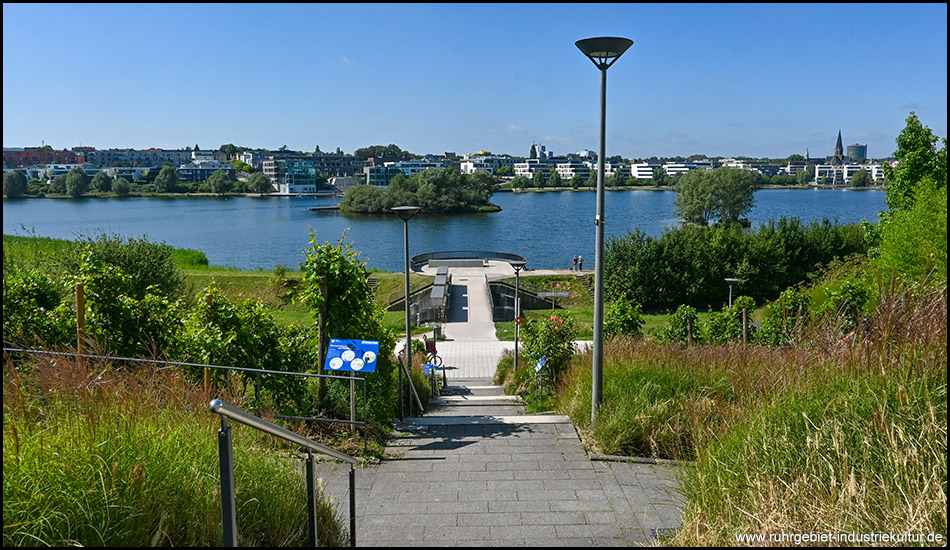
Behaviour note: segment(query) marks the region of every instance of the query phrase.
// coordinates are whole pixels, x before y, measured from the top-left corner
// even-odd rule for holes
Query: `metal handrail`
[[[432,260],[471,259],[492,259],[504,261],[524,261],[524,257],[516,254],[502,252],[484,251],[445,251],[441,252],[426,253],[415,256],[411,259],[412,269],[417,270],[423,265]]]
[[[301,446],[307,450],[306,473],[308,492],[308,521],[311,546],[317,547],[316,492],[312,451],[315,451],[350,464],[349,480],[350,546],[355,548],[356,542],[355,470],[354,466],[359,460],[246,412],[219,399],[214,399],[210,404],[209,409],[220,416],[222,424],[218,431],[219,463],[221,490],[222,532],[224,546],[237,547],[237,529],[232,437],[227,418],[271,435]]]
[[[313,441],[291,431],[246,412],[239,408],[224,402],[219,399],[214,399],[210,405],[211,411],[274,436],[279,437],[300,446],[351,464],[360,462],[355,458]]]

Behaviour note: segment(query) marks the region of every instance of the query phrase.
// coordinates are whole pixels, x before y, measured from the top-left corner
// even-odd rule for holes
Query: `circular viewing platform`
[[[427,267],[436,268],[440,267],[475,268],[487,267],[493,263],[525,262],[525,258],[520,255],[502,252],[482,251],[446,251],[444,252],[435,252],[422,254],[415,256],[411,260],[411,267],[413,271],[421,271]]]

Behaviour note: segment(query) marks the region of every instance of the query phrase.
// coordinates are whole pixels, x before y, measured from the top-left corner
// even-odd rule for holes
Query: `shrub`
[[[60,347],[75,342],[76,326],[74,311],[64,299],[67,294],[65,286],[38,271],[29,270],[5,273],[3,285],[3,340],[5,346],[46,347]]]
[[[566,369],[567,365],[574,353],[574,342],[576,338],[576,326],[571,318],[552,315],[548,317],[534,317],[522,319],[520,333],[523,343],[523,353],[529,364],[533,366],[543,359],[547,360],[543,369],[552,380],[557,380],[561,373]]]
[[[642,314],[642,309],[639,303],[633,304],[625,294],[612,303],[605,313],[603,329],[605,336],[609,338],[616,336],[641,336],[644,321]]]
[[[698,315],[696,309],[682,304],[671,317],[666,327],[658,331],[654,336],[658,341],[665,342],[692,343],[697,343],[701,341],[701,333],[698,321]]]

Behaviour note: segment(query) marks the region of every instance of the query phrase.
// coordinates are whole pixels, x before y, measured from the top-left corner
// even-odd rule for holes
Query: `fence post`
[[[221,493],[222,538],[222,545],[226,547],[237,547],[237,539],[235,493],[233,466],[232,434],[226,419],[222,416],[221,420],[222,424],[218,432],[219,462]]]
[[[314,548],[318,546],[317,520],[316,497],[314,474],[314,464],[312,451],[307,448],[306,469],[306,478],[308,498],[308,520],[309,528],[310,546]]]
[[[328,278],[322,275],[319,280],[319,290],[322,298],[321,303],[318,308],[318,326],[319,337],[318,364],[318,374],[325,374],[324,370],[329,342],[328,335],[326,329],[327,315],[328,285]],[[326,380],[322,377],[318,379],[318,403],[322,410],[326,397]]]
[[[80,282],[75,285],[76,296],[77,324],[77,353],[82,354],[83,341],[85,337],[85,309],[84,286],[82,282]]]
[[[748,342],[747,335],[748,337],[748,323],[747,308],[743,308],[742,311],[743,340],[743,344],[746,345]]]
[[[211,373],[209,368],[205,366],[203,376],[203,380],[204,392],[211,392]],[[213,303],[213,296],[209,293],[205,293],[205,302],[208,309],[208,315],[210,318],[211,312],[211,307]],[[209,363],[212,361],[208,361]]]

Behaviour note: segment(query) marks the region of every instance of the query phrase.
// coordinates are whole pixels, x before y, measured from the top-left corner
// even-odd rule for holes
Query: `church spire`
[[[844,154],[844,148],[843,150],[841,131],[839,130],[837,141],[834,154],[836,158],[843,158]]]

